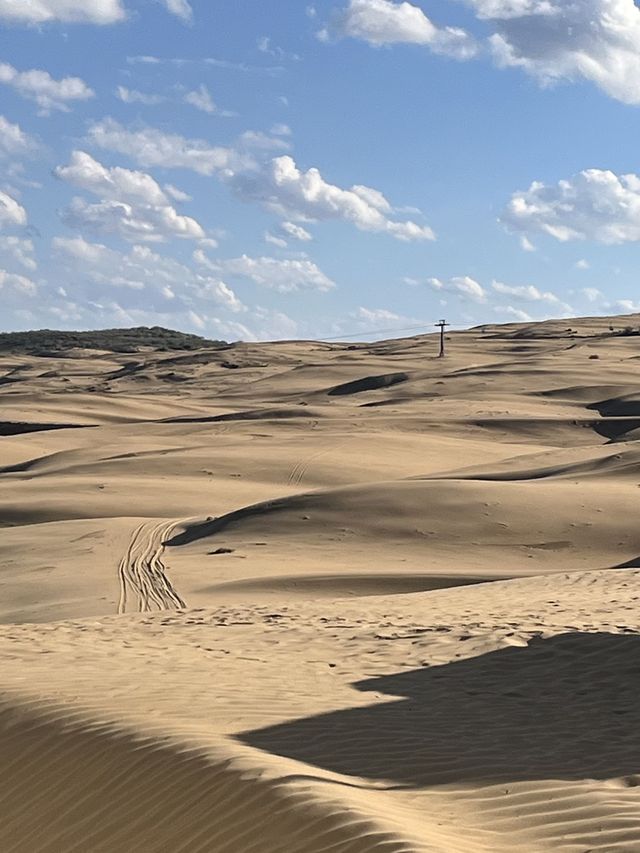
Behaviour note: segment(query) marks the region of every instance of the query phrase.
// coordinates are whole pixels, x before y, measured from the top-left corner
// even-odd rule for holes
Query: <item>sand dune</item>
[[[640,849],[640,756],[636,750],[640,536],[634,516],[640,482],[640,408],[637,337],[611,333],[640,319],[624,317],[491,326],[449,335],[447,359],[438,359],[435,336],[357,344],[305,342],[260,343],[186,353],[74,351],[69,356],[0,356],[0,652],[3,658],[0,704],[0,749],[6,769],[0,780],[0,849],[20,853],[171,851],[510,853],[514,850],[625,853]]]

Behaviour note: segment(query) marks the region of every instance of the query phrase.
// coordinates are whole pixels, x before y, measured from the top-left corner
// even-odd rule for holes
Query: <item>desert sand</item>
[[[481,327],[448,335],[446,359],[439,359],[435,334],[373,343],[273,342],[181,353],[74,350],[45,356],[0,354],[0,755],[0,850],[15,853],[210,851],[225,853],[543,853],[630,853],[640,850],[640,529],[635,519],[640,491],[640,337],[618,333],[640,325],[640,315]]]

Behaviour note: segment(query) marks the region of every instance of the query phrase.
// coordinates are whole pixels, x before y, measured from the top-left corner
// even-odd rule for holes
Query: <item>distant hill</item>
[[[141,348],[151,348],[160,351],[194,350],[213,347],[222,348],[229,345],[224,341],[206,339],[199,336],[155,326],[157,327],[138,327],[126,329],[110,329],[91,331],[59,331],[47,329],[23,332],[0,333],[0,352],[18,352],[43,355],[61,352],[75,348],[93,349],[124,353],[135,353]]]

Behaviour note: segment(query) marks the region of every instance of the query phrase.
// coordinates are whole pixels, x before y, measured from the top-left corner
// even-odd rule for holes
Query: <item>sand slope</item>
[[[361,600],[290,604],[276,612],[260,606],[106,618],[100,621],[4,627],[0,632],[4,664],[0,746],[6,768],[0,787],[6,821],[0,824],[0,849],[19,851],[100,850],[343,851],[605,851],[629,853],[640,846],[640,819],[637,688],[639,571],[556,575],[427,593],[374,598],[364,609]]]
[[[69,357],[0,356],[0,752],[6,772],[0,775],[0,850],[21,853],[172,851],[348,853],[501,853],[549,851],[631,853],[640,849],[640,755],[637,750],[640,535],[635,519],[640,483],[640,414],[638,337],[614,334],[640,316],[486,327],[450,335],[448,358],[439,361],[433,335],[361,345],[289,341],[176,354],[75,352]]]

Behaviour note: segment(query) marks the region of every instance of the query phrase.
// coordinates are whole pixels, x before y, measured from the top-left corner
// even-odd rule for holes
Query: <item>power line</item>
[[[418,326],[396,328],[374,329],[362,332],[345,333],[333,336],[318,336],[315,340],[322,341],[347,341],[353,338],[362,337],[371,335],[410,331],[415,331],[423,329],[428,329],[432,328],[432,324],[422,324]],[[466,324],[447,324],[453,329],[466,329],[471,328]]]

